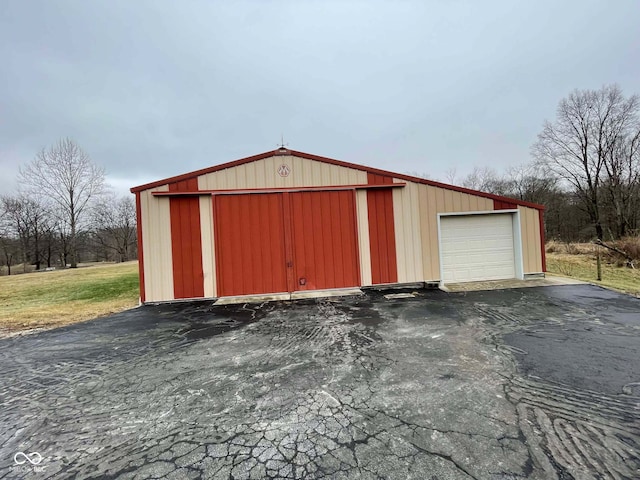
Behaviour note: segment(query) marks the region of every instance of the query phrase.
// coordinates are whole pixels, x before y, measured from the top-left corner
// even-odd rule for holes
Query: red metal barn
[[[539,276],[545,271],[542,206],[432,181],[281,148],[261,154],[132,188],[137,205],[141,300],[147,302],[262,294],[281,294],[285,298],[293,292],[404,283],[446,283]]]

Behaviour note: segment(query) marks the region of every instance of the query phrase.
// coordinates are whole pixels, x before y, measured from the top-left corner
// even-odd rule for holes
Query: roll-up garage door
[[[454,283],[515,278],[516,274],[514,241],[513,214],[507,213],[500,214],[486,214],[442,216],[440,220],[440,247],[442,267],[442,282],[447,283]]]

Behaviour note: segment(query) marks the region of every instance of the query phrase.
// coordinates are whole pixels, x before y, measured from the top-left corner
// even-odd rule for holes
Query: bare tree
[[[597,238],[603,239],[602,202],[602,194],[601,190],[607,161],[612,155],[618,143],[637,122],[638,96],[625,98],[618,86],[612,85],[596,90],[575,91],[559,103],[555,122],[545,122],[543,129],[532,149],[532,154],[539,164],[568,183],[576,192],[595,229]]]
[[[27,267],[30,262],[30,256],[31,226],[28,210],[28,206],[26,198],[2,196],[2,205],[4,213],[4,217],[8,227],[9,235],[16,239],[20,247],[20,259],[23,265],[23,271],[27,272]]]
[[[468,188],[500,195],[508,195],[508,186],[503,178],[493,169],[489,167],[475,167],[462,181],[462,186]]]
[[[456,185],[455,184],[457,180],[457,168],[455,167],[450,167],[450,168],[446,170],[444,175],[445,181],[445,182],[449,184]]]
[[[11,269],[14,263],[19,251],[19,246],[16,240],[10,237],[4,235],[0,233],[0,253],[2,256],[2,263],[0,263],[0,267],[3,263],[7,268],[7,275],[11,275],[12,271]]]
[[[2,207],[3,215],[4,232],[6,237],[14,240],[6,244],[15,246],[17,242],[20,246],[21,258],[25,272],[28,264],[34,264],[37,271],[41,268],[43,257],[43,252],[47,247],[47,232],[51,228],[46,208],[34,199],[23,195],[13,197],[9,196],[2,196],[0,203]]]
[[[640,125],[638,125],[635,132],[620,136],[611,150],[606,157],[604,164],[606,175],[604,184],[612,214],[616,237],[623,237],[628,234],[631,229],[635,227],[639,218],[640,202]]]
[[[114,251],[119,262],[128,261],[131,257],[131,252],[137,240],[136,231],[136,210],[134,200],[130,197],[124,197],[118,198],[113,195],[110,195],[103,198],[103,200],[95,204],[92,210],[92,221],[95,239],[98,244],[105,249]]]
[[[19,184],[28,194],[36,196],[42,195],[54,203],[61,215],[61,220],[69,227],[69,238],[71,262],[71,268],[77,267],[78,259],[77,236],[91,200],[104,191],[105,177],[104,169],[94,164],[88,155],[72,139],[64,138],[48,149],[44,149],[37,154],[36,158],[25,167],[20,169],[18,179]]]
[[[11,276],[11,268],[15,260],[19,253],[19,246],[13,235],[13,230],[10,216],[5,201],[5,196],[0,203],[0,251],[2,262],[0,265],[4,264],[7,268],[7,274]]]

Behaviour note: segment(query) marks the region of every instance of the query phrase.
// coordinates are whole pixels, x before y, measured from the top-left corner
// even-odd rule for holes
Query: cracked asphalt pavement
[[[0,478],[239,478],[539,479],[640,478],[640,300],[588,285],[576,285],[448,294],[437,290],[416,290],[410,298],[385,298],[385,292],[369,291],[363,296],[247,305],[216,306],[208,302],[146,306],[101,319],[36,334],[0,339]],[[17,452],[41,454],[42,462],[33,466],[21,456],[14,460]]]

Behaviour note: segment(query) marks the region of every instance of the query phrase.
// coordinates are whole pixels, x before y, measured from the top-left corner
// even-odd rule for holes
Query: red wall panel
[[[369,229],[372,277],[372,284],[393,283],[397,282],[397,264],[393,207],[393,195],[391,189],[376,189],[367,191]],[[393,184],[393,178],[369,173],[368,178],[368,184]]]
[[[141,196],[140,192],[135,192],[136,202],[136,216],[137,236],[139,272],[140,296],[141,303],[144,303],[146,299],[145,274],[144,273],[144,251],[142,229]]]
[[[544,213],[543,210],[538,210],[539,219],[540,241],[541,254],[542,266],[542,272],[547,272],[546,265],[546,260],[545,237]]]
[[[175,299],[188,298],[200,298],[204,296],[204,279],[202,263],[202,252],[200,214],[199,201],[198,197],[171,197],[170,203],[173,279]],[[196,178],[168,185],[170,191],[193,191],[198,189]]]

